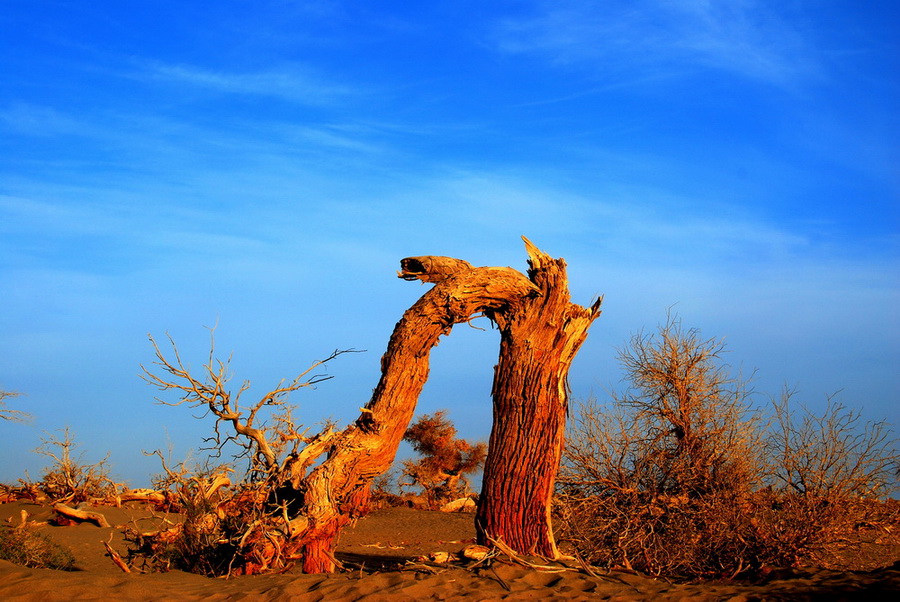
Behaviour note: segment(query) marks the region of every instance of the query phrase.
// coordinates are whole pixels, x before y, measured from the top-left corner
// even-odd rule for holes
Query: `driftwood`
[[[474,510],[476,507],[476,501],[470,497],[463,497],[449,502],[443,505],[439,509],[440,511],[450,513]]]
[[[98,512],[94,512],[81,509],[74,508],[62,503],[58,503],[53,506],[53,510],[58,514],[64,518],[78,522],[91,522],[100,527],[110,527],[104,515]]]

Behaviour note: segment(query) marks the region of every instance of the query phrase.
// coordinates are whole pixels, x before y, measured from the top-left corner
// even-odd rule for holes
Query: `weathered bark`
[[[296,542],[302,542],[304,549],[303,571],[308,573],[329,572],[335,569],[333,550],[341,528],[355,518],[365,513],[372,479],[389,468],[403,435],[411,420],[418,398],[429,372],[429,353],[442,334],[447,334],[454,324],[470,320],[472,316],[484,312],[501,312],[510,305],[539,294],[535,285],[519,272],[510,268],[474,267],[464,261],[438,257],[417,257],[402,260],[400,278],[437,283],[406,312],[395,328],[382,361],[382,375],[371,399],[356,422],[333,440],[330,455],[302,481],[303,497],[303,512],[291,521],[289,527]]]
[[[601,298],[588,309],[570,302],[564,259],[551,258],[525,239],[530,265],[528,276],[542,294],[525,297],[492,315],[501,332],[500,356],[493,383],[493,425],[484,472],[483,485],[476,516],[478,543],[488,545],[492,540],[501,541],[517,552],[555,558],[559,555],[553,534],[550,516],[550,504],[563,446],[567,404],[567,376],[572,362],[592,323],[600,313]]]

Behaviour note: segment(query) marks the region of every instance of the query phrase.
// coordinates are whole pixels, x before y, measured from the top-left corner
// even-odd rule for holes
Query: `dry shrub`
[[[133,527],[126,531],[126,537],[131,543],[129,562],[138,570],[163,571],[175,569],[211,576],[250,574],[287,569],[298,556],[299,545],[292,540],[288,517],[289,500],[281,500],[268,480],[253,480],[249,474],[235,485],[228,476],[235,471],[227,465],[189,469],[182,463],[170,469],[158,450],[165,473],[153,479],[154,488],[164,494],[165,500],[158,509],[179,514],[169,528],[145,533]]]
[[[614,394],[609,412],[593,401],[582,404],[570,429],[559,480],[558,510],[563,540],[568,540],[587,561],[599,565],[631,568],[652,574],[696,578],[752,574],[767,565],[789,566],[812,558],[849,535],[861,519],[872,520],[872,512],[863,513],[861,497],[888,494],[897,456],[884,424],[859,426],[858,415],[832,404],[820,418],[806,412],[805,419],[797,422],[785,399],[775,405],[775,416],[769,425],[749,403],[750,394],[741,378],[731,378],[720,357],[725,348],[718,341],[701,339],[697,330],[683,331],[677,319],[670,318],[655,336],[636,335],[620,354],[631,388],[623,395]]]
[[[289,529],[284,521],[284,506],[273,505],[265,484],[244,482],[233,486],[227,476],[232,470],[221,467],[192,474],[179,465],[179,470],[171,472],[167,478],[166,501],[160,506],[168,512],[176,511],[169,528],[147,532],[132,527],[126,530],[126,539],[130,542],[129,563],[141,571],[166,571],[175,569],[211,576],[226,576],[257,573],[287,568],[293,560]]]
[[[165,494],[166,500],[162,506],[167,512],[179,512],[179,520],[168,529],[146,533],[133,529],[126,530],[126,537],[132,544],[128,559],[144,570],[164,571],[174,569],[212,576],[240,572],[246,562],[241,555],[242,549],[248,538],[248,530],[260,522],[261,514],[260,496],[239,496],[230,490],[231,482],[227,475],[231,470],[225,467],[203,470],[191,475],[182,463],[173,470],[166,467],[164,462],[165,476],[155,479],[154,487]]]
[[[0,484],[0,503],[6,503],[18,500],[26,499],[35,502],[42,502],[47,500],[46,496],[40,489],[39,484],[29,482],[25,479],[18,479],[18,485],[4,484]]]
[[[793,391],[785,391],[779,400],[773,402],[773,425],[766,440],[766,488],[755,495],[758,537],[772,547],[773,563],[788,565],[804,560],[821,562],[833,555],[836,548],[857,547],[862,539],[856,535],[863,530],[895,530],[898,524],[893,505],[878,502],[896,492],[898,456],[889,426],[884,422],[862,422],[860,414],[829,398],[822,414],[815,414],[803,406],[792,407]]]
[[[410,500],[403,496],[399,488],[400,475],[393,469],[377,476],[373,479],[369,503],[370,509],[375,510],[376,509],[403,506],[409,505]]]
[[[456,430],[444,411],[439,411],[432,415],[424,415],[408,428],[404,437],[422,457],[417,460],[407,460],[403,462],[402,476],[409,480],[401,482],[401,486],[420,486],[429,507],[436,508],[450,501],[469,495],[469,483],[467,477],[482,467],[486,456],[487,446],[483,442],[472,444],[465,440],[456,438]]]
[[[53,501],[74,504],[90,501],[106,500],[115,496],[118,491],[118,486],[109,476],[108,456],[96,463],[90,464],[82,463],[80,455],[74,454],[78,445],[68,427],[61,431],[62,435],[42,438],[42,444],[34,452],[49,457],[53,461],[44,471],[41,482],[34,484],[47,498]],[[29,487],[29,483],[24,483],[25,487]]]
[[[38,533],[36,527],[24,522],[16,526],[0,526],[0,558],[19,565],[31,568],[45,568],[70,571],[74,569],[75,560],[71,551],[67,548]]]

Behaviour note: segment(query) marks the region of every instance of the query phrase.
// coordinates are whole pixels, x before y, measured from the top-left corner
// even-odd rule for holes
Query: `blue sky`
[[[183,459],[210,429],[186,408],[161,407],[138,374],[153,358],[147,335],[175,337],[184,358],[198,368],[206,358],[209,325],[217,324],[217,347],[223,357],[233,352],[234,384],[249,378],[257,395],[339,347],[368,350],[338,358],[328,369],[334,379],[295,396],[303,423],[354,418],[378,381],[379,360],[394,324],[425,289],[395,277],[400,257],[447,254],[480,265],[526,267],[521,234],[568,263],[573,300],[586,305],[603,293],[605,306],[571,372],[572,396],[582,399],[620,386],[616,352],[635,331],[654,329],[672,306],[686,325],[727,342],[733,367],[752,374],[762,397],[795,386],[798,400],[819,408],[830,393],[873,418],[900,423],[900,252],[900,152],[899,6],[893,2],[784,2],[693,0],[609,2],[534,1],[401,3],[264,0],[257,2],[95,2],[6,0],[0,11],[0,388],[24,393],[9,406],[34,414],[31,424],[0,423],[0,482],[39,476],[44,460],[31,453],[43,434],[70,425],[90,462],[109,452],[115,475],[139,486],[160,467],[140,451],[172,447],[174,460]],[[447,408],[463,436],[486,439],[490,428],[490,383],[498,333],[459,326],[432,353],[432,375],[420,401],[421,413]]]

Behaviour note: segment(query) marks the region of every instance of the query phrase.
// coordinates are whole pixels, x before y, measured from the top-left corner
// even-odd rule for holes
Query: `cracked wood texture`
[[[479,543],[490,546],[492,540],[500,540],[517,552],[555,559],[559,557],[550,519],[551,499],[563,447],[568,398],[567,377],[571,364],[591,325],[600,313],[601,297],[589,308],[570,303],[565,260],[551,258],[524,238],[529,256],[528,277],[542,294],[524,297],[491,314],[501,331],[500,354],[493,385],[493,424],[476,518]]]
[[[333,553],[338,535],[346,524],[365,513],[372,480],[391,466],[402,438],[413,416],[418,397],[428,376],[430,351],[442,334],[448,333],[454,324],[467,321],[481,312],[503,312],[506,307],[539,294],[534,284],[521,273],[511,268],[485,267],[474,268],[466,262],[452,258],[428,256],[403,259],[401,265],[400,278],[436,283],[404,315],[395,327],[382,361],[382,375],[371,399],[358,419],[333,440],[328,457],[302,481],[303,509],[287,526],[293,540],[303,548],[303,571],[309,573],[332,572],[335,568]]]

